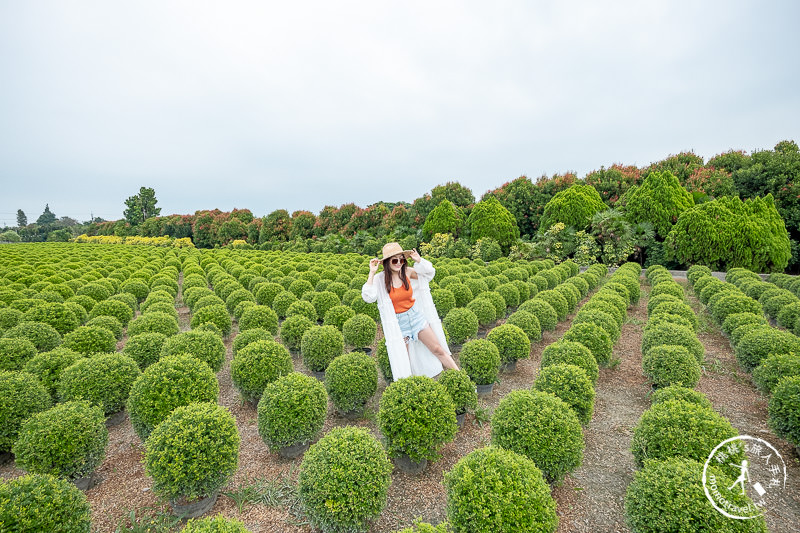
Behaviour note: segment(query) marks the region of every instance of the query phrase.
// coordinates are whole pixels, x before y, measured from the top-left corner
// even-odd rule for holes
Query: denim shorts
[[[418,333],[426,328],[428,324],[423,313],[414,306],[413,306],[407,311],[396,315],[403,337],[410,337],[410,339],[415,341],[418,340]]]

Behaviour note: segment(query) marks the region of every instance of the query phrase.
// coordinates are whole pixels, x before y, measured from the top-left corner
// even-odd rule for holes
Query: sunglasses
[[[390,259],[390,263],[394,265],[397,264],[402,264],[406,261],[404,257],[396,258],[398,257],[394,257]]]

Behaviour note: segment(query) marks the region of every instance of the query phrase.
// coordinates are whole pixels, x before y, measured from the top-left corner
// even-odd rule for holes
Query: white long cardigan
[[[419,340],[409,340],[407,350],[399,325],[392,301],[385,287],[384,271],[374,275],[372,284],[365,283],[362,288],[362,298],[369,303],[377,301],[393,379],[396,380],[414,375],[424,375],[432,378],[443,370],[442,362]],[[429,284],[435,274],[435,270],[431,262],[423,258],[413,266],[419,278],[410,280],[415,301],[414,306],[421,311],[432,328],[445,352],[451,354],[447,344],[442,325],[431,296]]]

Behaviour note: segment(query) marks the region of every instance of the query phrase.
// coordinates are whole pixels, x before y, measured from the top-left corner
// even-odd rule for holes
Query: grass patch
[[[293,525],[300,526],[309,524],[301,508],[295,476],[297,465],[292,465],[287,472],[277,479],[271,479],[260,477],[246,480],[233,488],[220,493],[234,500],[240,515],[246,504],[261,504],[276,508],[285,509],[291,517],[286,521]]]
[[[170,512],[154,508],[146,508],[139,511],[155,510],[155,514],[148,516],[140,516],[137,519],[136,510],[131,510],[126,518],[119,521],[114,533],[171,533],[178,530],[178,526],[181,525],[182,519],[175,516]]]

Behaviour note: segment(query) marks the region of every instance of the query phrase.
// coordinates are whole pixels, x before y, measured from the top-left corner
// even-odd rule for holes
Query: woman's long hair
[[[392,288],[392,271],[390,267],[390,262],[391,258],[387,258],[382,261],[383,266],[385,287],[388,295]],[[407,261],[403,261],[401,267],[400,274],[404,289],[407,290],[409,289],[409,283],[406,274]]]

